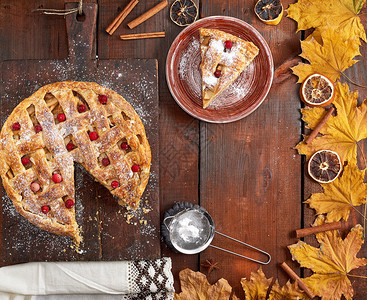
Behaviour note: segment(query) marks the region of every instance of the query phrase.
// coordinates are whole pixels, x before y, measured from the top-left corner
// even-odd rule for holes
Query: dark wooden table
[[[142,0],[113,35],[109,36],[104,30],[129,1],[125,0],[98,1],[97,36],[96,52],[99,59],[146,58],[158,58],[159,90],[159,166],[160,177],[159,186],[161,215],[178,201],[186,201],[204,206],[214,218],[217,230],[263,249],[271,254],[272,262],[262,268],[268,277],[277,277],[283,285],[288,278],[279,265],[285,260],[298,274],[309,276],[309,271],[300,270],[298,263],[292,262],[287,246],[296,242],[295,229],[307,227],[314,221],[315,212],[302,204],[319,187],[311,181],[304,170],[304,159],[292,148],[300,141],[304,128],[300,118],[301,103],[298,95],[299,87],[294,76],[289,76],[285,81],[273,85],[265,101],[253,114],[239,121],[227,124],[212,124],[199,121],[185,113],[176,103],[169,92],[165,78],[165,63],[168,50],[173,40],[182,29],[170,21],[167,8],[133,30],[127,29],[127,23],[159,2],[159,0]],[[64,1],[49,0],[39,1],[23,1],[0,0],[0,60],[19,59],[60,59],[68,57],[68,49],[64,17],[59,16],[45,16],[31,11],[37,8],[64,8]],[[280,24],[275,27],[263,24],[256,17],[253,10],[256,0],[237,1],[204,0],[198,2],[200,18],[215,15],[224,15],[239,18],[254,26],[264,37],[271,49],[276,68],[300,53],[300,41],[305,33],[296,31],[296,22],[284,16]],[[258,269],[258,264],[209,248],[199,255],[174,254],[162,242],[160,255],[172,257],[173,263],[173,272],[176,279],[179,271],[185,268],[206,271],[199,265],[208,258],[219,262],[220,269],[211,273],[208,279],[212,283],[222,277],[228,280],[237,295],[243,299],[244,295],[240,285],[241,278],[250,276],[250,272]],[[121,41],[117,36],[121,34],[149,32],[166,31],[166,38],[160,39]],[[349,76],[366,85],[367,62],[364,58],[346,72]],[[362,279],[353,281],[356,299],[365,299],[367,293],[366,282]],[[251,253],[216,236],[213,243],[228,246],[231,250],[251,255]],[[363,222],[353,212],[348,225]],[[366,89],[359,89],[361,100],[367,96]],[[366,58],[367,48],[364,43],[360,50]],[[359,255],[367,256],[365,244]],[[283,0],[284,8],[294,1]],[[305,240],[316,245],[311,236]],[[365,269],[355,273],[366,275]],[[361,143],[363,150],[367,143]],[[175,286],[179,290],[177,279]]]

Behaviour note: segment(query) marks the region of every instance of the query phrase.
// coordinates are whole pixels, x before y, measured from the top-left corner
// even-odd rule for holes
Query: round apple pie
[[[138,207],[140,199],[148,182],[151,158],[151,154],[144,127],[139,117],[129,103],[120,95],[95,83],[70,81],[51,84],[42,87],[31,96],[20,103],[9,116],[1,131],[0,154],[0,169],[2,181],[6,191],[18,212],[36,226],[55,234],[71,236],[79,244],[80,236],[75,214],[74,162],[81,164],[92,176],[118,198],[119,203],[133,209]]]

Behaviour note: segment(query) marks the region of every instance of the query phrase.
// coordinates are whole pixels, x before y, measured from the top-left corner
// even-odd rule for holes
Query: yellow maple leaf
[[[324,190],[324,193],[315,193],[306,201],[310,206],[311,208],[315,209],[317,214],[327,214],[327,222],[339,221],[341,219],[347,220],[353,207],[361,205],[367,202],[365,198],[367,197],[367,184],[363,183],[365,172],[358,169],[358,167],[354,164],[349,164],[344,169],[341,177],[330,183],[326,184],[321,184]]]
[[[291,284],[289,280],[284,286],[280,286],[278,281],[277,279],[275,283],[272,287],[272,288],[271,292],[269,296],[269,300],[292,300],[309,299],[309,297],[298,287],[298,283],[296,281]]]
[[[267,279],[261,267],[255,272],[251,272],[250,278],[249,282],[246,278],[241,279],[241,284],[245,293],[245,300],[263,300],[267,299],[270,300],[274,300],[309,299],[298,286],[296,282],[292,284],[288,281],[285,286],[280,286],[277,279],[272,288],[268,298],[266,298],[267,293],[270,286],[272,282],[272,278]]]
[[[258,272],[251,272],[250,279],[249,281],[244,278],[241,279],[241,283],[242,287],[245,292],[245,299],[247,300],[258,299],[266,299],[267,292],[270,284],[271,284],[272,280],[272,278],[268,279],[266,277],[262,270],[261,266],[257,271]]]
[[[355,56],[360,55],[359,49],[359,45],[356,38],[353,39],[343,40],[340,34],[331,28],[327,28],[320,34],[324,45],[320,45],[318,41],[314,39],[307,41],[301,41],[302,53],[299,55],[309,61],[311,63],[300,63],[296,66],[292,68],[294,74],[299,77],[298,82],[303,82],[306,77],[314,73],[320,73],[335,81],[339,79],[342,72],[356,63],[358,61],[353,59]]]
[[[343,294],[347,300],[353,298],[353,288],[348,276],[353,276],[348,273],[352,270],[367,265],[367,258],[357,258],[356,256],[360,249],[363,243],[363,227],[359,224],[352,229],[344,240],[342,240],[338,230],[332,230],[316,234],[316,238],[320,244],[320,248],[313,247],[302,241],[288,247],[292,255],[293,260],[297,260],[301,266],[311,269],[314,273],[312,276],[302,279],[315,295],[319,296],[326,300],[339,300]],[[315,220],[315,225],[320,225],[324,223],[324,216],[320,216]]]
[[[189,269],[185,269],[179,272],[179,276],[181,287],[182,292],[179,294],[174,293],[174,300],[202,300],[206,299],[225,300],[229,300],[231,294],[232,288],[229,284],[228,281],[222,278],[212,285],[209,284],[205,275],[199,272],[195,272]]]
[[[363,139],[367,138],[367,99],[358,107],[358,92],[351,92],[347,84],[337,83],[335,90],[336,94],[334,102],[337,114],[336,116],[331,116],[322,128],[320,132],[322,136],[316,137],[310,145],[302,141],[296,147],[300,154],[304,154],[308,157],[317,151],[323,149],[328,150],[332,150],[338,153],[343,161],[347,161],[351,163],[356,163],[358,142]],[[301,110],[303,115],[302,119],[307,123],[307,127],[313,129],[319,122],[325,113],[325,109],[319,108],[306,108]]]
[[[297,3],[289,5],[287,12],[289,17],[298,22],[298,30],[304,30],[312,28],[316,28],[322,31],[329,27],[340,35],[342,40],[354,39],[355,37],[360,38],[367,42],[365,31],[358,14],[366,0],[352,1],[354,0],[299,0]]]

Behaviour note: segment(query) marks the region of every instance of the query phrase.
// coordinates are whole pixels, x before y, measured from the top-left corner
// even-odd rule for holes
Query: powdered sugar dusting
[[[180,76],[183,80],[188,80],[189,78],[188,70],[192,68],[193,58],[197,57],[200,52],[200,44],[199,40],[193,37],[187,48],[185,49],[180,58],[179,63],[178,71]]]
[[[203,79],[204,83],[208,85],[209,86],[215,86],[217,84],[218,80],[219,79],[214,76],[215,75],[210,74],[206,76]]]
[[[222,53],[221,62],[223,64],[228,66],[229,65],[233,64],[234,61],[240,50],[239,46],[236,43],[229,51],[225,51]]]
[[[60,236],[51,243],[42,243],[44,247],[41,249],[35,249],[35,242],[34,237],[36,236],[39,241],[47,241],[50,235],[51,234],[37,227],[29,222],[18,213],[12,203],[12,202],[3,189],[2,194],[2,211],[7,217],[3,219],[3,226],[6,228],[11,228],[11,232],[17,232],[16,236],[4,235],[3,240],[3,245],[4,249],[7,249],[6,255],[3,256],[3,261],[8,260],[6,261],[12,260],[12,254],[17,252],[17,259],[23,255],[25,258],[30,253],[35,253],[35,254],[43,252],[48,256],[47,253],[52,253],[52,251],[59,251],[63,249],[70,249],[70,238],[65,236]]]
[[[214,49],[216,52],[221,53],[224,51],[224,45],[223,41],[214,39],[215,38],[212,38],[209,43],[209,47]]]

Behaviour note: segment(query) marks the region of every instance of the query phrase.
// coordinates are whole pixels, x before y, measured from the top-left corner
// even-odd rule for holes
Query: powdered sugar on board
[[[201,62],[200,43],[198,39],[194,37],[192,38],[182,53],[179,59],[178,71],[180,78],[183,82],[183,85],[187,93],[197,99],[202,99],[201,84],[201,75],[200,66]],[[221,109],[235,105],[240,101],[245,101],[246,95],[251,93],[251,87],[253,86],[254,76],[254,63],[252,62],[229,87],[215,100],[211,103],[207,109],[211,109],[216,110]],[[226,54],[224,59],[229,60],[233,59],[229,53]],[[222,43],[216,47],[222,49]]]

